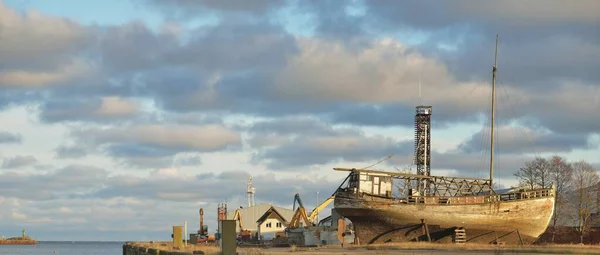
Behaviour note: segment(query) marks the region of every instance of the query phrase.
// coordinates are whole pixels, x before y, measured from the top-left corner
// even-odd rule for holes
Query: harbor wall
[[[123,246],[123,255],[177,255],[200,254],[207,254],[202,251],[168,251],[168,247],[162,248],[150,248],[135,244],[136,243],[125,243]]]
[[[22,240],[16,240],[4,239],[0,239],[0,245],[37,245],[38,243],[38,242],[32,239]]]

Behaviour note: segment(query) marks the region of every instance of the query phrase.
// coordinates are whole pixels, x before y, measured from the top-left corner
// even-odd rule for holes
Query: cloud
[[[349,162],[356,162],[373,161],[398,152],[404,152],[411,149],[412,141],[397,141],[390,138],[379,136],[366,137],[344,136],[337,136],[333,137],[319,137],[301,138],[293,139],[277,147],[270,149],[266,149],[253,155],[253,159],[259,161],[266,161],[270,169],[275,170],[284,170],[299,166],[324,165],[322,164],[338,162],[342,160]]]
[[[201,1],[187,0],[178,0],[166,2],[158,0],[147,0],[139,2],[158,9],[169,17],[185,20],[202,16],[201,14],[208,14],[212,11],[233,12],[255,14],[261,14],[279,6],[283,5],[286,1],[268,0],[259,0],[237,1],[225,0],[221,1],[199,0]]]
[[[156,33],[150,29],[147,25],[139,21],[134,21],[118,26],[107,27],[104,32],[98,34],[99,45],[97,48],[93,48],[102,59],[101,66],[109,73],[118,77],[121,75],[129,75],[133,72],[143,70],[150,70],[161,67],[161,63],[166,61],[165,56],[176,50],[179,45],[178,40],[181,36],[172,30],[164,29]]]
[[[55,68],[62,63],[70,63],[75,59],[73,54],[77,53],[88,46],[89,32],[82,26],[73,21],[66,19],[47,15],[34,10],[29,10],[22,14],[8,6],[4,3],[0,3],[0,25],[3,29],[0,32],[0,37],[3,38],[3,42],[0,46],[0,64],[3,68],[0,71],[13,70],[28,70],[32,72],[43,70],[50,68]],[[43,77],[42,73],[38,73],[37,77],[28,77],[28,83],[38,84],[38,82],[53,76],[50,73],[49,76]],[[12,73],[13,78],[19,73]],[[23,77],[28,74],[20,73]]]
[[[247,129],[250,134],[248,141],[249,145],[257,150],[252,156],[252,160],[257,163],[266,163],[270,169],[277,171],[293,169],[299,166],[321,165],[339,161],[359,162],[377,160],[391,154],[408,152],[412,147],[412,141],[397,140],[379,135],[369,136],[357,129],[332,127],[314,118],[293,118],[271,121],[257,122]]]
[[[429,73],[422,77],[422,82],[434,85],[422,87],[430,103],[441,106],[440,115],[445,119],[466,117],[478,112],[480,107],[487,102],[488,92],[485,91],[487,84],[470,82],[459,83],[449,74],[444,65],[432,58],[428,58],[393,39],[377,40],[365,45],[350,45],[338,41],[309,38],[295,38],[300,53],[289,57],[287,62],[273,66],[257,69],[262,63],[251,65],[250,70],[240,74],[232,73],[197,77],[186,72],[162,73],[155,73],[146,80],[147,87],[146,91],[155,91],[161,107],[175,111],[224,110],[228,112],[239,112],[264,116],[282,116],[296,114],[318,114],[330,117],[335,120],[346,121],[348,112],[358,107],[378,107],[382,104],[398,104],[406,111],[418,102],[418,82],[420,73]],[[180,86],[166,90],[159,85],[167,83],[176,83]],[[239,61],[228,61],[244,67],[249,65]],[[401,122],[388,119],[384,122],[397,124]],[[359,118],[352,123],[367,124]],[[336,66],[336,72],[329,71],[332,66]],[[381,124],[377,122],[370,125]]]
[[[581,135],[557,134],[543,130],[529,129],[525,127],[501,126],[496,129],[496,140],[499,152],[505,154],[539,153],[554,152],[568,152],[574,149],[586,148],[588,144],[586,135]],[[490,130],[487,128],[474,134],[466,142],[459,144],[459,149],[466,152],[479,152],[487,149],[489,145]],[[487,142],[487,147],[482,147]]]
[[[389,22],[414,25],[419,27],[430,28],[450,26],[461,23],[472,23],[477,20],[486,21],[482,24],[472,24],[487,26],[522,26],[522,30],[537,26],[550,26],[558,24],[585,23],[592,23],[599,20],[595,12],[599,4],[592,0],[581,1],[579,5],[573,6],[558,0],[546,1],[535,0],[524,3],[513,0],[500,3],[487,4],[466,0],[460,0],[454,3],[443,3],[439,5],[438,3],[418,1],[410,1],[405,4],[406,8],[396,8],[400,6],[396,1],[382,1],[376,5],[372,4],[367,4],[368,14],[381,16],[379,18]],[[434,5],[438,6],[434,10],[445,10],[443,12],[431,10]]]
[[[0,192],[6,197],[11,197],[28,200],[48,200],[60,198],[65,198],[71,196],[85,194],[101,187],[105,178],[108,176],[108,172],[103,169],[95,167],[80,165],[72,165],[45,173],[4,172],[0,174]]]
[[[540,124],[554,132],[571,134],[584,133],[582,134],[597,133],[600,128],[600,123],[596,119],[600,118],[600,112],[595,110],[600,108],[600,83],[592,84],[584,84],[573,82],[575,83],[565,83],[556,90],[554,95],[541,95],[526,104],[527,109],[532,109],[534,114],[524,117],[530,120],[534,123]],[[583,119],[579,116],[587,116]]]
[[[448,66],[452,66],[458,77],[464,78],[488,74],[493,55],[493,46],[494,34],[500,34],[500,49],[499,64],[501,75],[507,80],[515,80],[520,84],[524,83],[537,84],[537,88],[543,89],[563,78],[598,80],[599,76],[590,71],[599,64],[597,56],[598,36],[594,32],[599,28],[595,11],[599,8],[596,1],[582,1],[576,6],[571,6],[559,1],[530,1],[526,3],[515,1],[505,1],[501,3],[487,4],[465,0],[454,3],[436,3],[424,1],[410,1],[400,4],[394,1],[382,1],[377,4],[365,4],[366,16],[375,17],[370,20],[370,28],[387,33],[392,33],[399,30],[405,33],[417,34],[421,37],[426,50],[443,58]],[[568,52],[562,52],[566,48],[572,49]]]
[[[0,144],[19,143],[21,143],[22,139],[22,136],[19,134],[15,134],[3,131],[0,131]]]
[[[245,189],[250,173],[244,171],[218,172],[208,172],[198,175],[194,178],[176,169],[162,169],[156,171],[148,177],[138,177],[126,175],[120,175],[108,178],[106,185],[103,189],[97,191],[93,194],[88,194],[84,196],[97,197],[108,199],[119,197],[142,199],[154,199],[166,201],[197,202],[216,204],[216,202],[240,199],[245,200]],[[315,179],[308,180],[304,178],[278,178],[273,174],[258,175],[253,174],[253,183],[257,190],[257,201],[272,201],[276,204],[291,206],[295,192],[305,195],[311,194],[307,191],[319,190],[325,193],[333,192],[343,179],[337,180],[328,180],[322,177]],[[201,185],[203,192],[188,192]],[[226,190],[221,187],[232,187]]]
[[[5,158],[3,164],[2,163],[2,168],[8,169],[17,168],[34,164],[38,162],[38,160],[33,156],[28,155],[26,156],[17,156],[10,158]]]
[[[175,159],[174,163],[179,166],[197,166],[201,164],[202,162],[201,157],[197,155],[180,155]]]
[[[330,124],[322,121],[317,118],[309,116],[300,116],[296,117],[284,117],[271,120],[254,122],[250,126],[246,127],[249,132],[260,135],[274,134],[278,135],[299,134],[308,136],[321,135],[334,135],[343,133],[348,134],[357,134],[360,132],[355,129],[342,128],[342,129],[332,127]]]
[[[75,159],[82,158],[88,154],[87,149],[85,146],[76,145],[70,146],[63,145],[56,147],[54,150],[55,153],[57,158],[62,159],[70,159],[68,158]]]
[[[79,143],[92,148],[98,146],[110,156],[122,160],[129,165],[148,167],[157,163],[156,167],[169,166],[172,162],[172,156],[182,152],[213,152],[233,149],[241,145],[241,135],[221,125],[205,125],[201,126],[187,125],[132,125],[124,127],[114,127],[102,129],[96,128],[74,130],[71,135]]]
[[[63,100],[62,101],[46,102],[41,109],[40,118],[44,121],[48,122],[71,121],[83,120],[92,121],[112,120],[130,118],[134,116],[138,113],[139,109],[138,105],[130,100],[118,97],[104,97],[97,99]]]
[[[169,125],[165,126],[153,125],[142,125],[117,128],[101,129],[86,129],[73,132],[75,136],[81,139],[86,138],[98,144],[113,143],[138,143],[151,145],[178,150],[212,151],[226,149],[228,146],[237,144],[240,140],[240,136],[223,126],[215,125],[196,126],[186,125]]]
[[[48,91],[53,99],[42,103],[41,118],[49,122],[72,120],[94,121],[130,118],[137,108],[125,101],[133,96],[152,99],[158,108],[174,112],[242,113],[270,117],[300,114],[313,114],[337,123],[368,125],[413,125],[404,118],[412,115],[413,108],[418,102],[418,81],[420,76],[425,103],[433,105],[436,110],[435,122],[453,123],[478,120],[489,100],[489,81],[489,70],[491,53],[493,36],[483,42],[477,38],[465,37],[458,50],[448,53],[431,54],[431,48],[410,45],[392,37],[357,38],[342,40],[327,36],[313,37],[294,36],[276,24],[263,21],[243,22],[239,19],[226,19],[214,25],[185,29],[163,29],[157,32],[140,22],[132,22],[119,26],[111,26],[101,31],[90,27],[80,27],[85,35],[94,34],[98,44],[84,44],[93,55],[102,57],[85,60],[107,79],[89,79],[82,86],[67,80],[63,86]],[[595,52],[596,44],[584,38],[560,36],[543,45],[543,51],[532,50],[531,40],[513,41],[515,50],[501,53],[501,77],[510,77],[523,69],[535,74],[544,67],[537,60],[526,66],[520,66],[523,56],[557,56],[546,52],[566,52],[559,50],[575,44],[578,54],[566,56],[556,67],[548,67],[545,73],[562,75],[560,79],[566,88],[576,83],[563,81],[565,78],[584,77],[574,72],[557,72],[565,69],[564,64],[581,58],[581,67],[593,69],[598,58],[587,52]],[[506,78],[506,84],[499,93],[508,95],[516,102],[524,102],[520,107],[535,110],[526,114],[534,117],[553,132],[566,122],[556,122],[549,118],[548,107],[534,107],[537,103],[550,104],[553,98],[565,91],[551,90],[537,91],[528,86],[518,86]],[[574,94],[589,89],[589,102],[594,102],[595,83],[582,83]],[[298,7],[306,11],[319,13],[331,4]],[[571,129],[581,127],[576,132],[589,132],[596,128],[593,122],[583,125],[571,125]],[[365,8],[369,13],[382,11],[379,7],[352,3],[349,8]],[[385,20],[371,19],[371,22],[398,22],[384,15]],[[67,94],[76,100],[59,99]],[[503,60],[518,65],[503,65]],[[464,63],[478,63],[467,67]],[[581,74],[595,74],[592,70]],[[594,108],[581,106],[586,111]],[[541,61],[550,64],[558,61]],[[207,3],[184,3],[202,5]]]
[[[86,77],[87,74],[91,73],[91,68],[81,61],[78,61],[64,66],[60,66],[58,70],[48,71],[24,71],[20,70],[16,71],[10,71],[0,72],[0,87],[13,87],[30,88],[35,87],[48,86],[65,83],[65,82],[80,78]]]

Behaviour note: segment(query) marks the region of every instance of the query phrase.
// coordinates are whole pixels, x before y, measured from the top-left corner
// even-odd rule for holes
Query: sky
[[[93,240],[169,240],[171,227],[187,221],[190,233],[198,229],[198,209],[202,206],[210,233],[215,231],[217,203],[227,202],[231,210],[246,205],[246,183],[251,175],[256,191],[256,202],[292,207],[294,194],[299,193],[309,209],[334,192],[347,175],[332,167],[368,167],[391,155],[371,169],[396,171],[412,165],[415,105],[433,105],[431,174],[467,177],[488,177],[489,119],[495,36],[499,33],[497,90],[497,136],[495,181],[499,188],[518,184],[513,175],[524,163],[536,156],[560,155],[571,161],[585,160],[600,168],[600,1],[578,0],[576,5],[562,0],[498,1],[453,0],[362,1],[196,0],[118,0],[86,1],[0,0],[0,236],[18,236],[23,227],[35,239],[64,241]]]

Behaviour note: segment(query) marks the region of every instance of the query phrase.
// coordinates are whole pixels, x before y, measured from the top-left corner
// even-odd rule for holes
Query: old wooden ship
[[[496,81],[498,36],[496,39],[496,47],[492,78],[492,93],[489,178],[464,178],[430,175],[430,126],[431,106],[417,106],[415,125],[415,164],[417,168],[416,174],[348,168],[335,168],[335,170],[351,172],[335,193],[334,207],[341,215],[351,220],[354,226],[356,239],[361,243],[377,243],[411,241],[425,241],[443,243],[532,244],[545,231],[554,212],[555,194],[554,187],[527,190],[517,189],[502,193],[493,190],[494,156],[495,85]],[[399,195],[394,187],[399,184],[409,188]]]

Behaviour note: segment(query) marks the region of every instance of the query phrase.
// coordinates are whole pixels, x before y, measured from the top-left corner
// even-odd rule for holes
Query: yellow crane
[[[330,204],[335,199],[335,195],[332,195],[332,196],[328,198],[315,208],[308,217],[309,220],[315,224],[319,223],[317,222],[316,221],[318,213]]]
[[[238,226],[240,231],[239,234],[240,238],[241,238],[244,240],[251,238],[252,234],[251,231],[248,230],[243,228],[242,218],[241,217],[241,213],[240,209],[236,209],[235,214],[234,212],[233,220],[237,220],[238,222]]]
[[[316,218],[319,212],[329,205],[334,199],[335,194],[328,198],[320,204],[309,214],[307,214],[306,210],[300,198],[299,194],[296,194],[294,200],[294,209],[297,202],[299,207],[296,209],[288,227],[293,228],[302,227],[300,222],[305,222],[306,226],[304,227],[313,226],[319,222],[316,222]]]

